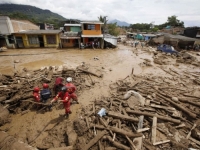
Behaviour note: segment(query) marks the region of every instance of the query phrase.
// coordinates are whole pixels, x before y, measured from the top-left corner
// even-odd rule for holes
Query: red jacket
[[[62,102],[65,103],[69,101],[70,99],[69,93],[68,92],[62,93],[64,92],[59,92],[55,98],[53,99],[56,101],[57,101],[59,97],[61,100],[65,100]]]
[[[38,92],[33,92],[33,96],[36,102],[40,102],[40,93]]]
[[[68,89],[68,92],[71,94],[75,92],[76,90],[76,86],[72,83],[68,83],[65,85]]]
[[[64,80],[60,77],[58,77],[57,79],[56,77],[55,84],[56,85],[63,85],[62,81]]]

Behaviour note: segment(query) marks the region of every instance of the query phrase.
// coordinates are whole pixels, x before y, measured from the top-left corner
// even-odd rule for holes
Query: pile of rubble
[[[32,111],[36,112],[35,116],[36,115],[41,113],[42,114],[47,111],[50,103],[50,99],[47,103],[35,103],[32,94],[34,86],[38,86],[42,89],[42,83],[48,83],[50,88],[54,94],[53,89],[56,77],[64,77],[62,78],[72,77],[73,81],[77,88],[77,96],[84,90],[88,90],[94,86],[95,82],[91,77],[91,75],[101,78],[102,76],[101,74],[93,73],[87,64],[83,64],[75,68],[63,66],[55,67],[43,67],[37,70],[31,71],[24,68],[22,72],[18,72],[13,75],[15,76],[5,75],[1,75],[0,78],[0,126],[4,125],[11,122],[11,114],[15,114],[24,115]],[[62,116],[49,121],[42,121],[47,125],[42,126],[42,130],[38,128],[36,124],[36,120],[29,121],[28,119],[24,120],[24,125],[21,126],[27,126],[25,130],[27,130],[25,135],[19,135],[20,139],[15,138],[19,136],[12,136],[7,133],[8,129],[1,130],[0,135],[0,149],[36,149],[32,147],[36,147],[42,149],[47,149],[61,145],[65,147],[71,145],[70,138],[68,141],[68,136],[66,130],[71,128],[70,123],[66,123]],[[41,142],[36,142],[38,137],[45,132],[47,132],[47,139],[45,136],[43,140],[38,140]],[[63,109],[59,103],[57,103],[52,107],[58,109]],[[43,106],[39,109],[35,109],[38,104]],[[35,124],[35,128],[31,129],[31,124]],[[30,121],[30,127],[28,125]],[[24,133],[21,131],[22,134]]]
[[[97,149],[102,150],[114,150],[118,149],[131,150],[129,149],[136,150],[181,149],[187,149],[189,148],[200,149],[200,127],[199,110],[200,104],[199,100],[200,96],[199,91],[199,82],[193,82],[199,80],[200,74],[198,73],[180,73],[163,69],[172,77],[151,76],[153,75],[143,76],[137,76],[132,74],[128,76],[123,80],[118,81],[110,86],[110,92],[112,96],[108,97],[103,97],[94,101],[91,105],[84,109],[83,108],[79,118],[74,123],[74,127],[78,135],[77,143],[74,148],[84,150],[88,149],[95,150]]]

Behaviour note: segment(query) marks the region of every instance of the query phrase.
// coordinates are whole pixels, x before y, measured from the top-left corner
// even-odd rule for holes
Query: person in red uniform
[[[40,102],[40,88],[39,87],[35,87],[33,91],[33,95],[35,102]]]
[[[59,94],[57,93],[60,92],[61,88],[64,86],[63,82],[63,78],[61,77],[57,77],[55,81],[54,88],[55,95]]]
[[[76,87],[72,82],[72,78],[70,77],[69,76],[66,80],[67,83],[64,85],[68,88],[68,92],[70,96],[73,100],[74,101],[76,101],[77,105],[79,103],[78,100],[76,93],[75,95]]]
[[[35,87],[33,90],[33,97],[36,103],[37,101],[39,104],[40,100],[40,88],[39,87]],[[38,104],[36,106],[37,108],[41,106],[42,105]]]
[[[58,100],[59,101],[59,102],[63,102],[63,103],[65,110],[65,114],[66,118],[68,118],[70,113],[71,113],[70,108],[70,98],[71,98],[68,92],[68,90],[66,86],[63,86],[61,89],[61,90],[51,102],[52,103]],[[57,99],[59,98],[62,100],[59,100]]]

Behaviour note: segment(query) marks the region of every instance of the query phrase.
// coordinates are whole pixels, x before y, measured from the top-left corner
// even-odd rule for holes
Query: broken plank
[[[152,131],[152,135],[151,139],[152,143],[155,143],[156,141],[156,137],[157,123],[157,118],[155,115],[153,118]]]
[[[156,145],[167,143],[171,141],[169,140],[164,140],[166,141],[155,142],[153,143],[154,147]]]
[[[146,131],[147,131],[151,128],[144,128],[142,129],[138,129],[136,132],[138,133]]]
[[[155,116],[159,119],[171,122],[180,124],[182,122],[180,120],[171,118],[170,117],[160,116],[162,115],[153,114],[146,112],[136,111],[128,109],[126,111],[127,113],[131,113],[139,115],[142,115],[154,117]]]
[[[168,110],[173,110],[171,111],[177,110],[175,108],[171,107],[164,106],[152,104],[149,106],[156,108],[158,108]]]
[[[108,112],[108,116],[109,116],[120,119],[125,120],[136,122],[138,122],[138,119],[136,118],[131,117],[127,115],[123,115],[119,113],[111,111]]]
[[[126,150],[130,150],[130,148],[118,142],[111,140],[113,139],[109,136],[106,136],[106,140],[107,139],[115,146],[120,149]]]
[[[83,145],[83,150],[87,150],[99,141],[104,135],[108,133],[105,129],[104,131],[99,132],[89,143],[84,146]]]
[[[131,150],[137,150],[136,146],[134,144],[128,136],[126,136],[126,138],[130,144],[131,146]]]
[[[191,137],[189,139],[195,143],[200,146],[200,141],[197,140]]]

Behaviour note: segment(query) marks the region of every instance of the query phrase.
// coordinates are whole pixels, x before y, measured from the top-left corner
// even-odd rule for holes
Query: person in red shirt
[[[40,88],[39,87],[35,87],[33,90],[33,97],[36,103],[37,101],[39,103],[40,101]],[[41,106],[39,105],[41,104],[37,104],[37,108]]]
[[[33,91],[33,95],[35,102],[40,102],[40,88],[39,87],[35,87]]]
[[[51,102],[51,104],[56,101],[63,102],[63,103],[65,110],[65,114],[66,118],[68,118],[70,113],[71,113],[70,108],[70,98],[71,98],[68,92],[68,90],[66,86],[63,86],[61,89],[61,90]],[[59,98],[62,100],[60,100],[57,99]]]
[[[76,89],[76,87],[72,82],[72,78],[70,77],[69,76],[66,80],[67,83],[64,85],[68,88],[68,92],[70,96],[73,100],[74,102],[75,100],[77,104],[79,104],[77,96],[75,93]]]
[[[61,77],[57,77],[55,81],[54,88],[55,95],[59,94],[57,93],[60,92],[61,88],[64,86],[63,82],[63,78]]]

